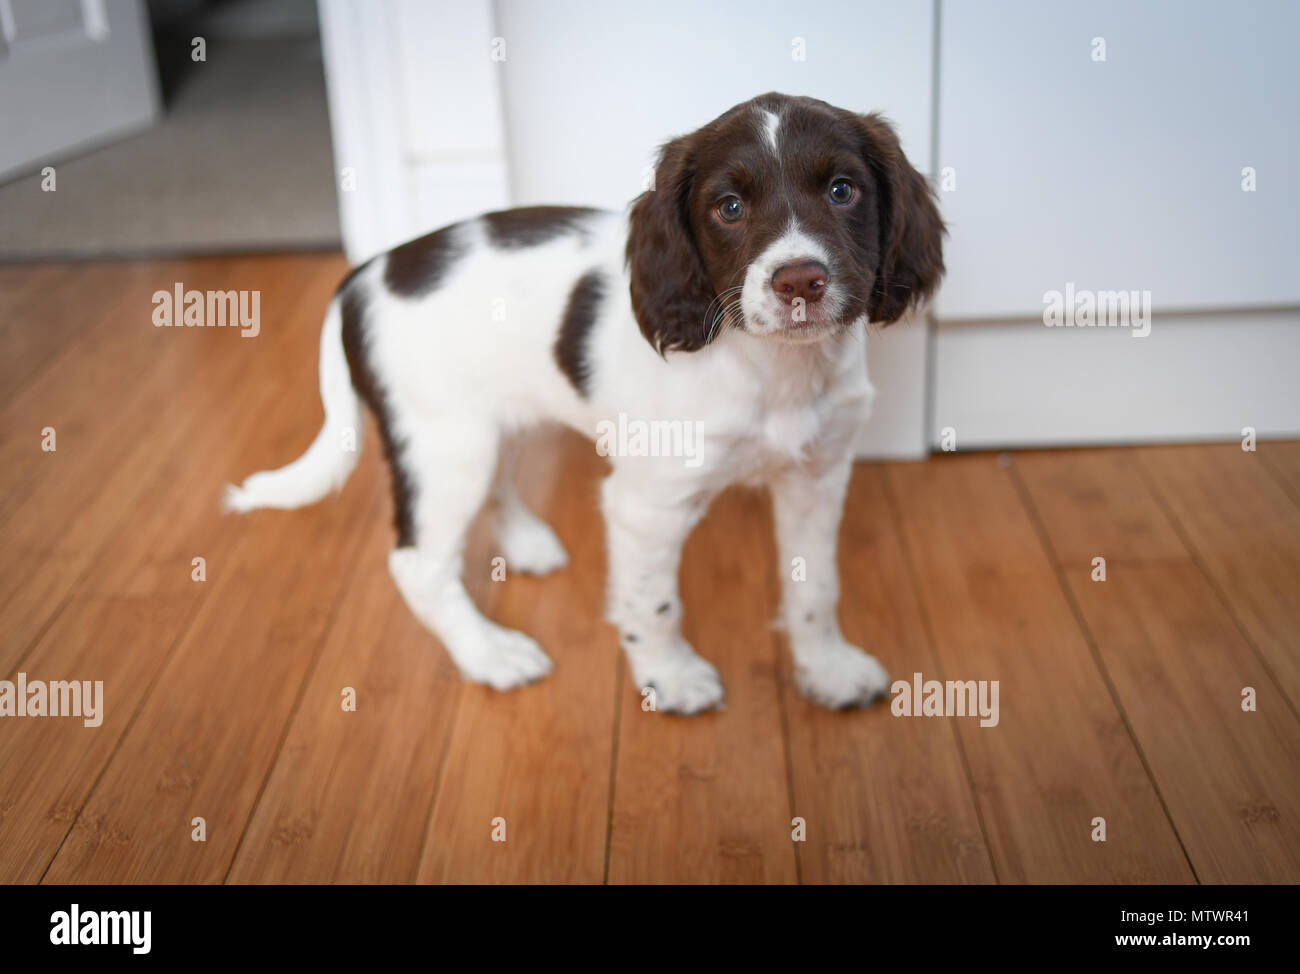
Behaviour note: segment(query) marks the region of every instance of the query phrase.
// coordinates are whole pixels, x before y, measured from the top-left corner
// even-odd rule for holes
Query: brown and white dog
[[[810,98],[767,94],[735,107],[700,129],[663,146],[652,189],[636,199],[627,215],[577,208],[541,207],[493,213],[443,229],[372,259],[343,282],[326,315],[319,360],[325,424],[306,454],[282,469],[253,475],[226,496],[231,510],[308,505],[341,486],[356,464],[364,401],[375,413],[391,467],[398,539],[389,570],[412,611],[444,644],[464,677],[505,690],[545,676],[553,664],[534,639],[485,619],[461,583],[465,530],[480,507],[493,498],[501,553],[514,570],[542,573],[564,566],[567,554],[550,528],[520,503],[497,461],[503,439],[545,421],[559,421],[598,441],[614,467],[602,487],[609,565],[607,618],[617,627],[637,685],[655,688],[657,709],[689,713],[716,706],[724,697],[719,675],[683,638],[677,578],[681,546],[715,494],[734,482],[768,484],[772,493],[783,574],[783,614],[802,692],[828,707],[866,705],[888,690],[889,678],[876,660],[843,639],[837,619],[836,539],[855,443],[872,401],[862,334],[868,323],[891,324],[929,296],[941,277],[943,225],[926,181],[907,161],[889,124],[878,115],[858,115]],[[787,568],[802,558],[806,581]]]

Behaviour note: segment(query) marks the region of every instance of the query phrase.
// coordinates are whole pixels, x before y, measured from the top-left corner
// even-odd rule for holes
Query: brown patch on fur
[[[401,245],[388,252],[384,276],[384,284],[392,294],[405,298],[418,298],[433,292],[441,285],[447,273],[462,253],[454,238],[458,226],[444,228]]]
[[[553,350],[556,363],[580,395],[586,397],[589,393],[590,368],[586,359],[587,336],[594,323],[606,290],[605,278],[594,268],[577,281],[570,294]]]
[[[586,235],[582,220],[596,211],[589,208],[554,206],[535,206],[512,209],[485,214],[482,218],[490,244],[499,249],[519,249],[543,244],[563,235],[577,233],[586,243]]]
[[[363,265],[351,273],[340,286],[336,295],[341,305],[343,347],[354,389],[376,418],[385,456],[390,470],[395,529],[398,536],[398,547],[412,547],[415,542],[414,515],[414,480],[403,460],[403,444],[397,440],[393,428],[393,420],[384,389],[375,370],[371,366],[367,353],[366,322],[357,277],[367,265]]]

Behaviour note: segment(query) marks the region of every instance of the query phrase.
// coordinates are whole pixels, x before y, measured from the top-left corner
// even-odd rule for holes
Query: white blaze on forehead
[[[778,152],[778,147],[777,133],[780,123],[780,118],[777,114],[765,109],[759,109],[759,116],[764,128],[764,134],[769,145],[773,152]]]

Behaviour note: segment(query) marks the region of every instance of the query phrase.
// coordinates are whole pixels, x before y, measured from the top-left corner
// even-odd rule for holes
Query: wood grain
[[[779,588],[769,500],[737,489],[722,496],[687,544],[681,573],[688,638],[723,672],[727,709],[692,719],[644,712],[603,615],[605,565],[596,488],[607,467],[575,434],[544,435],[527,445],[517,476],[532,507],[558,530],[572,563],[549,578],[490,579],[494,541],[482,518],[472,530],[466,581],[491,617],[537,636],[557,662],[551,678],[509,695],[462,683],[439,644],[407,611],[385,568],[392,535],[385,472],[373,439],[343,493],[306,510],[223,517],[216,506],[221,483],[296,457],[321,421],[315,371],[321,315],[347,265],[339,255],[268,255],[148,261],[0,266],[0,531],[0,676],[105,681],[104,723],[92,729],[74,718],[0,719],[0,882],[518,882],[523,883],[1300,882],[1300,653],[1300,443],[1261,442],[1256,454],[1218,445],[1035,453],[1001,464],[989,454],[855,469],[841,534],[842,622],[847,637],[880,656],[895,678],[999,679],[1000,724],[983,729],[971,718],[894,718],[887,707],[833,714],[808,705],[793,688],[784,636],[774,629]],[[262,335],[153,328],[151,293],[179,280],[194,288],[262,290]],[[1090,580],[1092,554],[1107,556],[1108,582]],[[39,450],[45,425],[58,429],[58,453]],[[193,557],[206,558],[207,581],[191,580]],[[1107,841],[1090,839],[1095,816],[1107,819]],[[343,687],[357,690],[357,711],[341,709]],[[194,816],[206,819],[206,842],[191,840]],[[791,841],[793,817],[805,819],[806,842]],[[1245,686],[1257,691],[1257,710],[1240,709]],[[495,817],[506,820],[507,841],[491,841]]]
[[[416,877],[417,857],[437,783],[442,753],[461,687],[454,667],[405,606],[388,573],[386,559],[393,543],[387,507],[380,507],[366,526],[368,541],[351,586],[341,596],[333,625],[226,881],[234,883],[412,882]],[[343,710],[344,688],[355,691],[356,711]]]
[[[1217,597],[1140,475],[1132,451],[1078,451],[1067,454],[1033,454],[1015,462],[1069,585],[1201,883],[1290,882],[1300,869],[1300,723]],[[1257,710],[1243,711],[1241,695],[1248,686],[1257,694]],[[1106,579],[1094,580],[1093,557],[1106,557]]]
[[[292,274],[263,306],[271,332],[251,340],[240,339],[238,331],[155,328],[148,320],[148,290],[180,270],[169,265],[148,275],[133,275],[118,305],[65,360],[50,365],[48,381],[39,381],[5,411],[4,426],[11,434],[0,448],[20,481],[4,494],[12,509],[4,523],[7,544],[0,553],[0,605],[7,621],[0,650],[0,672],[14,668],[47,620],[55,614],[100,549],[124,525],[119,513],[130,510],[150,490],[173,490],[173,482],[162,478],[167,465],[184,446],[193,422],[201,422],[222,410],[248,361],[275,342],[274,318],[307,280]],[[259,261],[221,260],[186,274],[196,287],[260,289],[266,265]],[[42,453],[40,432],[46,425],[56,429],[57,451]],[[134,366],[123,374],[111,376],[111,362],[130,360]],[[106,409],[111,410],[113,425],[104,423]],[[175,408],[179,396],[187,397],[183,409]],[[101,332],[122,337],[99,341]]]
[[[782,651],[783,690],[789,715],[790,752],[796,812],[808,821],[807,841],[799,847],[804,883],[991,883],[995,878],[952,720],[893,717],[885,704],[865,711],[831,713],[804,700],[793,686],[789,653]],[[845,638],[878,656],[893,678],[910,680],[912,673],[940,674],[910,576],[898,524],[891,512],[880,466],[858,465],[851,482],[840,539],[842,586],[840,612]]]
[[[188,527],[211,519],[241,533],[227,562],[208,565],[208,597],[161,670],[47,872],[46,881],[221,881],[268,767],[281,743],[282,731],[354,559],[364,513],[379,501],[376,464],[363,465],[346,494],[313,510],[288,513],[262,512],[240,520],[219,514],[216,485],[228,471],[211,471],[199,487],[209,506]],[[269,463],[268,450],[287,448],[264,429],[275,412],[262,413],[263,439],[243,454]],[[207,842],[191,842],[190,821],[196,815],[208,820]],[[279,433],[301,443],[305,430],[280,428]],[[323,301],[310,314],[318,320]]]
[[[465,685],[417,874],[420,882],[600,882],[603,878],[618,658],[612,629],[603,623],[603,533],[598,522],[596,490],[604,468],[588,441],[566,434],[523,454],[521,494],[533,509],[545,514],[568,551],[571,567],[552,577],[532,578],[507,571],[506,581],[490,581],[490,559],[498,553],[489,541],[467,556],[467,572],[490,618],[535,637],[556,663],[553,674],[539,683],[504,695],[481,685]],[[504,821],[505,841],[494,841],[494,820]]]
[[[775,618],[777,582],[769,505],[764,495],[732,489],[716,501],[685,547],[681,572],[686,638],[719,669],[727,691],[726,710],[686,718],[642,710],[642,695],[626,674],[623,680],[608,879],[612,883],[792,883],[797,877],[790,799],[782,734],[781,699],[771,621]]]
[[[1300,442],[1292,441],[1266,441],[1258,444],[1258,454],[1265,464],[1274,474],[1281,488],[1300,506]]]
[[[889,485],[912,555],[925,613],[933,630],[944,680],[999,680],[1001,719],[996,727],[982,727],[971,718],[957,722],[1000,882],[1186,883],[1194,880],[1174,832],[1009,475],[991,455],[933,458],[926,464],[890,467]],[[1106,820],[1106,841],[1093,841],[1094,819]]]
[[[80,314],[84,297],[78,287],[102,288],[95,278],[105,279],[113,273],[113,269],[98,266],[79,271],[69,265],[0,266],[0,344],[7,352],[0,360],[0,407],[12,400],[43,367],[69,343],[77,340],[84,332]],[[33,320],[42,322],[42,327],[30,327]]]
[[[279,446],[284,457],[298,444],[278,441],[319,419],[320,409],[303,396],[286,406],[274,379],[310,388],[315,369],[298,353],[302,341],[283,328],[284,336],[270,336],[254,355],[248,346],[229,346],[232,374],[200,389],[166,417],[190,448],[164,451],[155,486],[118,520],[124,525],[94,558],[79,580],[63,579],[75,592],[21,664],[33,678],[87,678],[104,680],[107,703],[103,726],[90,730],[69,722],[19,723],[0,739],[0,766],[11,767],[10,809],[0,822],[0,840],[15,853],[0,862],[0,879],[29,882],[41,876],[174,645],[213,590],[208,582],[194,582],[192,559],[203,556],[214,580],[229,562],[241,532],[239,522],[218,515],[221,482],[239,473],[250,452]],[[284,277],[267,290],[265,307],[277,311],[308,305],[312,313],[333,287],[333,266],[315,272],[305,293],[297,276]],[[231,400],[226,391],[239,375],[253,379],[252,394]],[[267,444],[267,415],[278,415],[285,428]]]
[[[1258,454],[1243,451],[1239,445],[1152,447],[1135,451],[1139,466],[1188,546],[1284,693],[1293,711],[1300,710],[1300,580],[1300,508]]]

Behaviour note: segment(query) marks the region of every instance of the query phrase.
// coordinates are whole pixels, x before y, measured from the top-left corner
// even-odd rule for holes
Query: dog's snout
[[[821,263],[814,261],[802,261],[784,265],[777,269],[771,280],[771,286],[778,297],[787,304],[792,304],[796,298],[801,298],[807,303],[814,303],[821,300],[828,282],[828,271]]]

